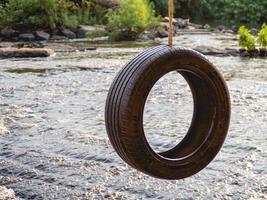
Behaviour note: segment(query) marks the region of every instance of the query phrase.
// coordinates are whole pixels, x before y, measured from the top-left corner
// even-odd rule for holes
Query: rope
[[[174,9],[174,0],[169,0],[169,28],[168,43],[171,48],[173,45],[173,25]]]

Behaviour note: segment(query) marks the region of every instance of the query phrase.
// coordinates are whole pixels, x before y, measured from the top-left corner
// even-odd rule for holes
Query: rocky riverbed
[[[56,54],[50,58],[0,59],[0,199],[65,199],[217,199],[254,199],[260,200],[267,199],[267,90],[267,59],[254,59],[234,57],[220,57],[210,56],[209,59],[216,64],[226,79],[230,90],[232,101],[232,119],[229,135],[221,151],[214,161],[205,170],[190,178],[177,181],[167,181],[155,179],[139,172],[126,165],[117,155],[111,145],[106,134],[104,122],[104,113],[105,99],[110,85],[115,75],[127,61],[144,48],[166,42],[167,39],[160,39],[153,43],[122,43],[116,44],[79,41],[70,41],[62,43],[48,43],[49,47],[55,50]],[[176,73],[171,73],[165,77],[154,87],[147,104],[144,117],[146,136],[152,147],[157,151],[170,148],[184,136],[192,116],[192,101],[189,89],[184,80]],[[204,45],[223,48],[235,48],[237,42],[233,34],[201,33],[193,34],[189,33],[175,37],[175,44],[192,48],[197,46]],[[6,193],[1,194],[1,191],[7,191],[10,197],[4,198]]]

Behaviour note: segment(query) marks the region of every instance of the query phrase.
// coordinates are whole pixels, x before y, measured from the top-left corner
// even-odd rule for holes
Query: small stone
[[[68,38],[64,36],[58,35],[54,35],[49,39],[52,40],[67,40]]]
[[[29,33],[24,33],[19,35],[19,40],[25,41],[26,42],[30,42],[35,40],[35,36],[33,34]]]
[[[258,34],[258,30],[256,28],[252,28],[250,31],[252,35],[256,36]]]
[[[234,25],[233,24],[232,28],[231,28],[234,33],[237,33],[238,31],[238,26]]]
[[[262,48],[260,49],[259,50],[259,55],[262,57],[267,57],[267,50],[263,48]]]
[[[59,29],[59,30],[62,35],[70,39],[72,39],[76,38],[76,34],[70,30],[66,28],[62,27]]]
[[[185,28],[187,28],[188,27],[190,23],[189,19],[185,19],[180,18],[176,19],[174,22],[173,20],[173,25],[178,27],[182,29]]]
[[[222,25],[219,25],[218,27],[217,25],[217,30],[222,31],[228,30],[226,29],[228,28]]]
[[[206,24],[202,27],[205,29],[210,29],[211,28],[209,24]]]
[[[34,34],[36,38],[36,40],[40,41],[44,41],[49,39],[50,38],[50,34],[47,33],[43,31],[35,31]]]
[[[94,26],[80,25],[77,33],[77,38],[85,38],[89,36],[87,35],[92,35],[93,37],[106,35],[105,26],[99,26],[101,25]]]
[[[168,23],[164,22],[162,22],[161,21],[160,26],[162,29],[163,30],[167,31],[168,29],[168,25],[169,27]]]
[[[96,31],[96,27],[92,26],[87,26],[81,25],[78,30],[77,35],[78,38],[85,38],[87,33],[90,32]]]
[[[140,39],[143,41],[149,41],[150,39],[151,38],[147,35],[142,35]]]
[[[239,50],[233,49],[220,49],[208,46],[198,46],[193,49],[205,55],[218,56],[239,56],[240,54]]]
[[[193,49],[203,54],[208,55],[214,55],[221,54],[222,52],[222,50],[212,47],[208,46],[198,46]]]
[[[240,49],[240,56],[243,57],[249,57],[250,54],[244,49]]]
[[[76,35],[77,35],[77,38],[85,38],[86,36],[87,31],[86,31],[83,29],[79,29]]]
[[[163,22],[169,22],[169,17],[164,17],[162,21]]]
[[[156,37],[163,38],[169,37],[168,36],[168,32],[164,31],[160,31],[156,33]]]
[[[187,26],[186,28],[190,30],[194,30],[197,29],[193,26]]]

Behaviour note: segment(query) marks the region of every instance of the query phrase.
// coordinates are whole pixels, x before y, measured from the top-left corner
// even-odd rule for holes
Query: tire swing
[[[225,81],[213,64],[198,52],[185,48],[172,46],[172,36],[173,0],[169,0],[170,6],[170,22],[169,45],[150,48],[139,54],[126,65],[120,72],[115,79],[109,91],[106,103],[106,129],[111,142],[116,151],[124,161],[134,168],[144,173],[157,178],[172,180],[182,179],[193,175],[197,173],[207,166],[216,156],[223,144],[227,134],[230,121],[230,99],[228,90]],[[173,148],[165,152],[157,153],[153,151],[145,137],[143,126],[143,113],[147,97],[152,88],[159,79],[171,71],[176,71],[183,76],[189,85],[191,90],[194,102],[194,113],[190,128],[182,141]]]

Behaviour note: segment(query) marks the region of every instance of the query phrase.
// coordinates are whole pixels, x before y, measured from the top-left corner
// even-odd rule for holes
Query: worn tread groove
[[[113,106],[117,101],[119,97],[117,93],[121,90],[122,86],[125,82],[125,78],[131,73],[131,71],[135,69],[132,66],[138,67],[140,62],[152,54],[154,54],[156,50],[157,50],[161,49],[159,47],[147,49],[147,51],[141,53],[127,64],[126,67],[121,70],[112,85],[111,88],[110,92],[107,99],[108,99],[106,109],[106,119],[115,119],[116,117],[116,110],[114,113],[113,109],[116,108]],[[115,130],[116,126],[113,125],[114,121],[112,120],[110,121],[106,120],[115,134],[116,134],[117,130]],[[117,137],[110,137],[112,143],[113,141],[115,145],[115,148],[120,145],[118,140]],[[124,157],[126,159],[124,155],[123,156],[124,152],[121,152],[119,148],[117,150],[120,156]]]

